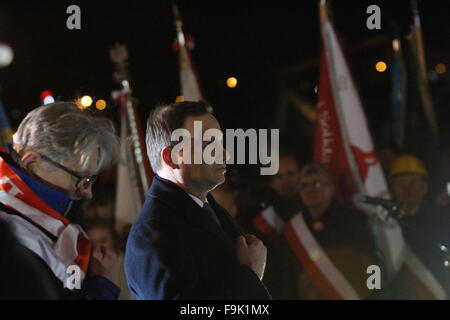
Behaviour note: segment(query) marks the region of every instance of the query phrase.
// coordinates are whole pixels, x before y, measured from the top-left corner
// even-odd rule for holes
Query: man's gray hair
[[[107,119],[97,118],[78,108],[76,103],[72,102],[57,102],[39,107],[29,112],[20,125],[14,137],[14,148],[17,153],[21,155],[28,151],[36,151],[59,163],[79,163],[82,167],[86,166],[91,155],[97,150],[99,151],[98,160],[98,173],[117,160],[119,149],[119,141],[113,125],[111,121]]]

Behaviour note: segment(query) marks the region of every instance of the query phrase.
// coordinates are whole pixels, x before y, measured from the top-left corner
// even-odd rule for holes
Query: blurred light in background
[[[91,106],[93,101],[91,97],[87,95],[85,96],[83,96],[80,101],[82,106],[86,108],[87,108]]]
[[[79,98],[81,97],[77,98],[76,97],[75,102],[77,106],[80,110],[84,110],[87,108],[83,106],[81,102],[81,98]]]
[[[105,106],[107,105],[105,100],[101,99],[97,101],[96,100],[96,105],[95,105],[98,110],[103,110],[107,107]]]
[[[176,103],[185,101],[184,96],[180,95],[181,96],[177,96],[175,100]]]
[[[12,48],[7,44],[5,43],[0,43],[0,67],[5,67],[9,65],[13,60],[14,56]]]
[[[397,51],[400,49],[400,43],[399,39],[393,39],[392,43],[393,47],[394,50]]]
[[[52,91],[48,90],[44,90],[46,91],[41,92],[40,97],[43,104],[46,105],[55,102]]]
[[[226,80],[228,81],[226,82],[228,87],[231,88],[235,88],[237,85],[237,79],[234,77],[230,77]]]
[[[387,67],[386,63],[382,61],[380,61],[376,63],[375,68],[378,72],[382,72],[386,71]]]
[[[45,105],[55,102],[55,98],[54,100],[53,96],[48,96],[43,100],[43,104]]]
[[[442,63],[438,63],[437,65],[436,63],[435,70],[438,74],[442,74],[446,72],[446,65]]]

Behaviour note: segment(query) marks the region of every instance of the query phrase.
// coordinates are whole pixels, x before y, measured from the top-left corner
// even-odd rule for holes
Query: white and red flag
[[[128,80],[128,73],[127,69],[128,63],[128,52],[125,45],[117,44],[110,50],[110,56],[116,67],[114,75],[116,81],[120,83],[122,90],[112,92],[112,97],[115,102],[120,108],[120,157],[117,166],[117,178],[115,212],[115,226],[118,232],[122,233],[126,233],[128,229],[135,221],[140,211],[145,199],[146,193],[151,184],[153,173],[147,155],[145,140],[145,130],[141,123],[138,111],[133,103],[132,96],[132,92]]]
[[[328,19],[326,0],[320,0],[320,15],[323,50],[321,65],[314,147],[314,158],[316,162],[328,164],[330,171],[338,186],[338,200],[348,202],[355,193],[380,197],[389,197],[388,187],[380,164],[374,152],[374,148],[360,99],[352,78],[342,50],[332,24]],[[418,259],[414,256],[405,243],[398,223],[392,219],[388,219],[383,211],[379,210],[373,215],[375,219],[376,231],[384,256],[389,278],[406,269],[421,285],[421,290],[426,292],[417,293],[418,296],[438,299],[446,297],[443,290]]]
[[[323,49],[321,64],[314,146],[314,160],[328,165],[332,175],[338,186],[338,200],[349,203],[353,194],[360,193],[371,196],[388,196],[388,187],[381,166],[376,157],[371,137],[358,93],[351,76],[336,34],[331,23],[328,18],[326,2],[321,0],[320,7],[320,14]],[[400,228],[393,220],[389,225],[384,225],[382,238],[384,245],[384,253],[389,257],[390,271],[394,272],[399,269],[404,248],[404,244]]]
[[[179,13],[178,8],[175,4],[173,7],[175,21],[175,25],[177,33],[177,40],[175,48],[177,49],[178,53],[180,72],[180,80],[181,94],[186,101],[198,101],[203,100],[203,96],[191,57],[189,50],[193,47],[193,41],[191,37],[185,37],[183,30],[183,23]]]

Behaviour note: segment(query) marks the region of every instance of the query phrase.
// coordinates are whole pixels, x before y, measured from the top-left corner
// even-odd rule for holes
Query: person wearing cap
[[[396,158],[393,162],[390,169],[390,178],[391,186],[394,198],[403,204],[401,211],[403,215],[408,217],[415,216],[420,208],[427,192],[427,172],[422,162],[418,158],[411,155],[403,155]]]
[[[450,220],[446,212],[442,209],[436,206],[427,198],[428,186],[428,174],[424,165],[420,159],[412,155],[405,154],[396,158],[392,164],[389,173],[389,178],[390,186],[393,198],[402,203],[400,224],[404,238],[406,242],[416,255],[435,276],[447,292],[450,293],[449,286],[450,282],[447,273],[448,271],[444,264],[447,259],[446,254],[439,248],[443,245],[450,249]]]

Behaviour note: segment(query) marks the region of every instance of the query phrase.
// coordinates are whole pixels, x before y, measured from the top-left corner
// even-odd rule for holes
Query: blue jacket
[[[270,299],[268,292],[257,276],[249,267],[239,264],[235,252],[235,240],[239,233],[238,229],[230,215],[208,195],[208,201],[216,213],[222,227],[217,224],[185,191],[171,182],[155,176],[140,215],[132,228],[128,239],[125,258],[125,270],[130,288],[138,299],[192,299],[196,300],[213,299]]]

